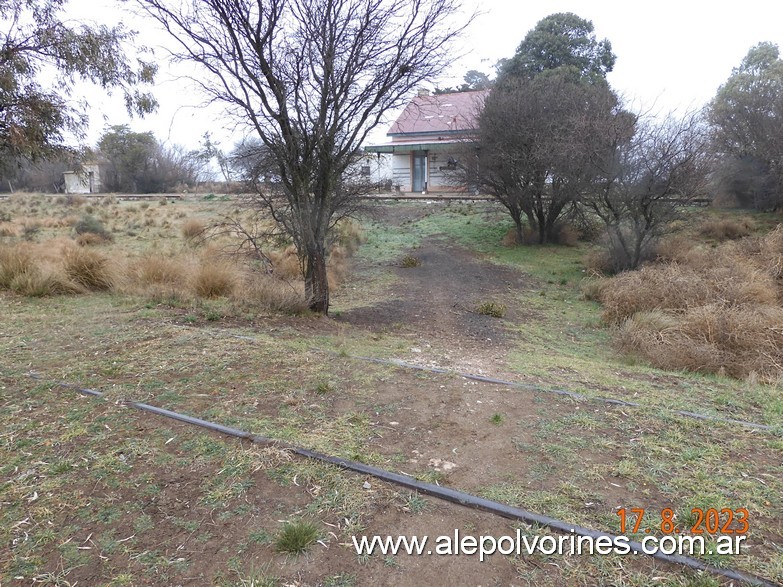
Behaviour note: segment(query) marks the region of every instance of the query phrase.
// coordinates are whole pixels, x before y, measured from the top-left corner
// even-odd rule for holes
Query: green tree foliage
[[[123,93],[128,111],[140,115],[151,112],[157,106],[154,97],[138,88],[152,82],[156,71],[155,64],[142,61],[131,62],[123,50],[134,34],[119,25],[115,27],[68,23],[61,18],[65,0],[1,0],[0,5],[0,163],[8,167],[21,158],[38,159],[62,150],[66,134],[81,137],[85,119],[84,113],[74,107],[68,99],[70,88],[76,80],[90,81],[107,91],[118,90]],[[52,78],[48,84],[44,78]]]
[[[127,125],[116,125],[106,130],[99,141],[98,147],[100,154],[111,164],[106,187],[111,191],[121,191],[131,193],[158,193],[170,191],[180,184],[193,184],[197,182],[203,170],[204,160],[198,152],[186,152],[178,147],[167,148],[160,144],[151,132],[140,133],[131,131]]]
[[[502,61],[500,66],[501,76],[523,77],[530,78],[547,71],[565,68],[582,78],[589,78],[603,80],[608,72],[612,71],[616,58],[608,40],[596,40],[593,23],[569,12],[553,14],[544,18],[527,34],[512,58]]]
[[[540,244],[557,240],[561,216],[574,208],[594,172],[589,159],[606,144],[598,130],[607,128],[619,111],[618,100],[603,76],[615,64],[610,42],[595,40],[592,23],[570,13],[558,13],[544,18],[526,36],[514,56],[501,64],[498,80],[479,119],[480,144],[476,183],[498,199],[506,207],[515,223],[519,239],[523,239],[524,218]]]
[[[761,209],[776,209],[783,201],[783,84],[783,63],[777,45],[766,42],[751,48],[739,67],[735,68],[726,83],[720,87],[709,108],[708,116],[713,128],[713,142],[715,151],[724,158],[717,175],[728,192],[735,196],[741,205]]]
[[[489,89],[492,85],[492,81],[487,74],[476,70],[469,70],[463,77],[464,82],[460,86],[435,89],[435,94],[444,94]]]

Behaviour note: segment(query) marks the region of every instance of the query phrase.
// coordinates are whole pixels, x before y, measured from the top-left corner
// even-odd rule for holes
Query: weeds
[[[400,266],[404,268],[413,268],[421,266],[422,262],[419,258],[410,255],[406,255],[400,262]]]
[[[286,522],[275,540],[275,548],[280,552],[296,555],[304,552],[310,546],[317,541],[319,534],[319,528],[314,524],[307,521],[300,520],[293,522]]]
[[[504,318],[506,311],[506,306],[495,302],[487,301],[489,302],[484,302],[478,305],[475,310],[477,314],[484,315],[496,318]]]

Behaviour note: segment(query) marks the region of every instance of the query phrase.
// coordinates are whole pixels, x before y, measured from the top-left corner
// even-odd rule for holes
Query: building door
[[[426,151],[413,151],[412,156],[412,192],[424,192],[427,188],[427,155]]]

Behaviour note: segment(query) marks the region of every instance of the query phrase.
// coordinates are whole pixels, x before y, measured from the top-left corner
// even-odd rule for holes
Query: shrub
[[[112,288],[114,280],[107,257],[96,251],[84,248],[70,247],[63,251],[63,263],[66,274],[73,282],[89,290],[108,290]]]
[[[107,240],[112,240],[112,236],[104,227],[100,220],[90,215],[85,215],[78,220],[73,226],[76,235],[89,234],[87,233],[99,235]]]

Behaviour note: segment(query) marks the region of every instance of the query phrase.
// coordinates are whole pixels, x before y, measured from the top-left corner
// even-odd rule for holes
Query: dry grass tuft
[[[748,218],[732,219],[734,218],[724,218],[722,219],[709,219],[703,222],[699,227],[699,232],[702,236],[720,241],[733,240],[748,236],[757,228],[752,219]]]
[[[135,282],[141,285],[175,285],[184,283],[186,280],[186,275],[187,267],[182,259],[176,259],[150,254],[142,257],[131,264],[128,272],[131,279]]]
[[[243,284],[240,294],[235,293],[235,301],[240,304],[255,309],[263,309],[268,311],[295,314],[299,314],[307,311],[308,305],[305,299],[303,288],[299,283],[295,284],[286,282],[269,275],[261,274],[253,274],[248,277]]]
[[[273,272],[276,277],[283,280],[301,279],[302,275],[302,270],[300,261],[295,248],[292,244],[281,252],[270,252],[269,257],[272,262]]]
[[[79,234],[75,240],[76,244],[83,247],[86,246],[93,246],[105,244],[111,242],[111,239],[107,238],[104,234],[88,233]]]
[[[18,233],[16,229],[13,224],[9,223],[0,223],[0,237],[17,237]]]
[[[81,293],[85,290],[69,279],[56,269],[47,265],[36,266],[32,269],[19,274],[13,279],[10,285],[10,289],[18,294],[30,297],[40,297],[52,295],[60,295]]]
[[[783,374],[783,284],[783,228],[779,227],[763,238],[748,238],[724,244],[713,250],[693,249],[681,256],[682,262],[651,265],[615,277],[595,292],[604,307],[603,320],[618,326],[617,343],[621,350],[641,356],[659,368],[719,373],[742,378],[752,376],[767,381],[778,380]]]
[[[783,308],[768,306],[748,306],[740,307],[721,304],[710,304],[690,309],[679,315],[658,311],[637,313],[622,324],[615,341],[621,350],[642,356],[656,367],[672,370],[684,370],[723,374],[742,379],[752,376],[765,381],[777,381],[783,371]]]
[[[502,246],[507,247],[514,247],[521,244],[517,232],[515,228],[512,228],[507,231],[503,237],[501,242]]]
[[[335,244],[345,249],[347,256],[353,255],[365,239],[360,226],[355,222],[349,219],[343,219],[336,225],[334,234],[335,236]]]
[[[214,298],[232,295],[240,281],[240,275],[238,269],[231,264],[214,259],[204,258],[198,266],[191,277],[190,284],[192,290],[195,295],[202,298]]]
[[[20,244],[12,247],[0,247],[0,288],[11,290],[21,295],[37,297],[51,295],[78,293],[84,290],[70,280],[54,265],[37,256],[31,246]]]
[[[0,246],[0,287],[10,289],[13,280],[22,274],[34,271],[36,267],[35,259],[29,246],[19,244],[14,246]]]
[[[113,289],[114,281],[114,276],[110,266],[109,258],[98,252],[87,248],[69,247],[63,250],[62,260],[66,275],[75,283],[89,290],[101,291]]]
[[[182,225],[181,231],[182,235],[187,241],[191,241],[203,235],[206,229],[206,225],[200,220],[192,217],[185,220]]]
[[[656,260],[659,262],[665,262],[686,263],[690,254],[694,251],[697,243],[686,236],[679,234],[673,234],[662,238],[655,248]]]

